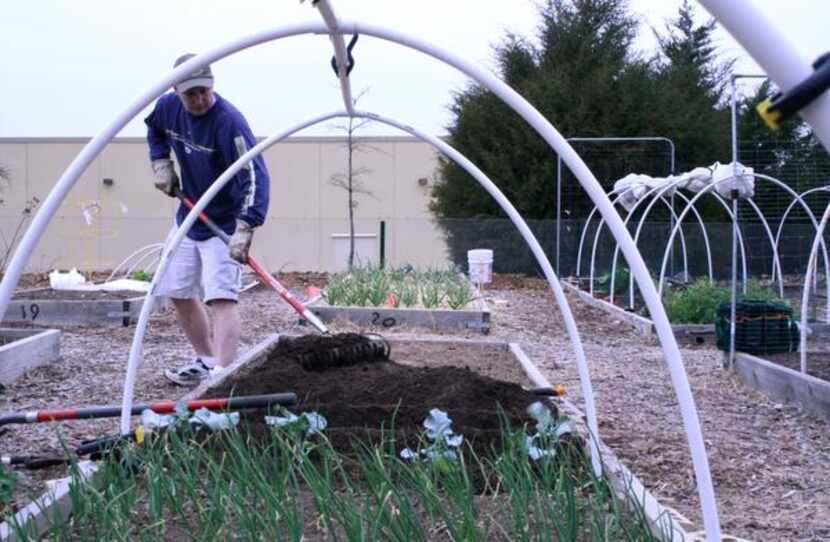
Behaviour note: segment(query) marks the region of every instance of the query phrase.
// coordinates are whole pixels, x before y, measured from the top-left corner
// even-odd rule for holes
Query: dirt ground
[[[753,541],[830,540],[830,434],[827,423],[808,415],[791,406],[778,404],[745,387],[734,375],[721,369],[722,353],[707,346],[680,348],[699,412],[724,532]],[[588,360],[600,421],[600,436],[660,500],[700,524],[700,514],[686,437],[660,345],[635,333],[629,326],[570,297]],[[61,361],[29,372],[0,393],[0,410],[13,411],[99,404],[119,404],[133,328],[107,327],[64,327]],[[517,341],[551,382],[566,385],[570,400],[581,407],[582,401],[573,352],[553,297],[542,280],[498,275],[482,292],[492,311],[492,328],[487,339]],[[184,361],[192,354],[170,311],[153,316],[144,343],[144,360],[136,387],[136,401],[178,398],[187,391],[166,382],[161,370]],[[12,426],[0,438],[3,455],[19,455],[61,450],[61,440],[70,445],[117,428],[115,420]],[[242,294],[242,348],[250,348],[271,333],[310,333],[310,328],[298,325],[296,315],[269,290],[256,288]],[[324,276],[280,275],[285,285],[300,292],[308,285],[324,286]],[[395,328],[381,331],[391,337],[436,337],[442,335],[415,328]],[[495,377],[501,369],[509,373],[504,380],[515,379],[516,366],[494,366],[488,376]],[[19,471],[35,487],[40,471]],[[351,324],[331,324],[335,331],[360,331]],[[481,339],[480,333],[452,331],[453,336]]]

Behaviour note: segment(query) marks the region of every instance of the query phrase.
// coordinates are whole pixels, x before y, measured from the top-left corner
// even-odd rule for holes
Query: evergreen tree
[[[642,69],[628,57],[632,41],[636,34],[637,21],[627,13],[625,0],[548,0],[540,9],[542,24],[539,37],[541,45],[537,48],[513,35],[495,48],[496,62],[501,76],[565,134],[596,135],[614,133],[630,124],[630,104],[622,91],[628,85],[628,72],[642,79]],[[457,121],[449,129],[449,143],[480,167],[505,193],[526,218],[549,218],[555,216],[555,155],[535,131],[499,99],[486,89],[474,85],[455,96],[451,109]],[[466,173],[453,163],[442,161],[440,182],[434,187],[432,210],[438,218],[494,217],[502,216],[494,202]]]
[[[771,130],[756,112],[756,105],[778,91],[766,80],[750,95],[740,100],[738,111],[738,138],[739,160],[746,165],[752,166],[756,173],[764,174],[786,183],[795,191],[800,193],[815,187],[827,185],[830,178],[830,160],[825,150],[815,137],[809,125],[797,116],[784,121],[778,130]],[[771,223],[779,221],[783,212],[793,199],[779,187],[765,181],[755,181],[755,199],[761,207],[765,216]],[[814,193],[809,200],[815,212],[821,213],[828,202],[827,193]],[[787,220],[807,220],[807,216],[798,208]]]
[[[655,127],[659,133],[673,140],[679,152],[678,169],[684,170],[718,161],[730,162],[730,110],[726,94],[733,60],[720,61],[718,57],[712,34],[716,25],[712,18],[701,25],[695,25],[694,11],[688,0],[684,0],[675,19],[668,21],[665,34],[657,34],[661,54],[655,59],[656,73],[656,83],[661,92],[658,97],[660,114]]]

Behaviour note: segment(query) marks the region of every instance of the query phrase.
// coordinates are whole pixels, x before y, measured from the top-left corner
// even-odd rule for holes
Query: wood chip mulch
[[[722,353],[710,347],[680,348],[703,428],[724,532],[754,541],[830,541],[830,425],[789,405],[778,404],[745,387],[733,374],[722,369]],[[658,342],[638,335],[625,324],[570,297],[589,362],[598,411],[601,437],[662,503],[674,508],[700,526],[701,519],[688,448],[677,403]],[[61,346],[62,358],[54,364],[30,371],[0,393],[0,411],[12,411],[119,403],[134,327],[64,327]],[[581,406],[580,386],[572,351],[559,312],[544,280],[498,275],[483,291],[492,312],[492,332],[486,337],[472,331],[439,334],[518,342],[551,382],[566,385],[571,401]],[[144,344],[144,360],[136,388],[136,401],[176,399],[188,391],[168,383],[161,374],[164,368],[185,361],[192,353],[170,310],[153,317]],[[72,447],[81,440],[117,430],[117,420],[11,426],[0,438],[2,455],[20,455],[61,451],[63,442]],[[271,333],[307,333],[311,329],[298,325],[296,315],[269,290],[256,288],[242,294],[242,349],[253,346]],[[309,277],[293,274],[280,277],[286,285],[301,291],[308,285],[324,286],[325,275]],[[45,478],[61,475],[59,471],[21,471],[22,482],[34,491]],[[435,335],[420,328],[382,330],[384,334],[427,337]],[[336,331],[361,331],[352,325],[338,325]]]

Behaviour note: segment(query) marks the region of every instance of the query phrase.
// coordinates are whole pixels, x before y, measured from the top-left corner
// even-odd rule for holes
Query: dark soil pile
[[[48,288],[18,292],[13,295],[13,299],[40,300],[89,300],[93,301],[102,300],[121,300],[146,296],[143,292],[128,290],[116,290],[112,291],[94,290],[59,290]]]
[[[527,406],[540,399],[517,384],[493,379],[466,368],[448,366],[428,367],[415,367],[394,362],[395,352],[391,352],[392,361],[358,362],[348,366],[332,366],[324,370],[307,371],[298,361],[297,343],[281,340],[265,362],[208,393],[211,397],[248,395],[281,392],[296,392],[300,403],[290,409],[294,412],[316,411],[327,418],[329,425],[326,432],[338,450],[349,452],[354,438],[376,440],[383,426],[387,438],[393,423],[397,448],[417,446],[423,422],[433,407],[445,411],[451,419],[453,432],[464,436],[466,442],[472,444],[477,454],[487,455],[492,446],[500,446],[502,421],[499,414],[501,410],[512,427],[535,423],[526,412]],[[310,349],[316,349],[321,358],[330,349],[324,336],[304,336],[301,350],[307,354]],[[263,419],[264,411],[247,413],[245,417],[252,434],[267,434]]]

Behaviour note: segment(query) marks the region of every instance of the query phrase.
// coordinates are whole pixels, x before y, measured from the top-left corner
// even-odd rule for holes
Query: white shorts
[[[231,258],[226,244],[216,236],[203,241],[196,241],[185,237],[171,258],[167,271],[158,286],[157,295],[178,299],[202,298],[207,303],[219,299],[237,301],[241,283],[241,265]],[[174,227],[168,236],[168,241],[174,234],[178,227]]]

